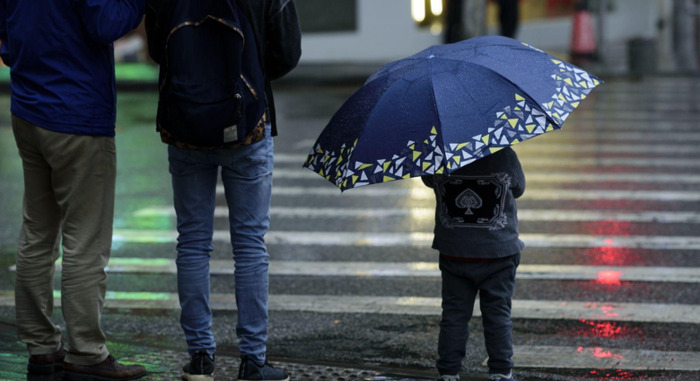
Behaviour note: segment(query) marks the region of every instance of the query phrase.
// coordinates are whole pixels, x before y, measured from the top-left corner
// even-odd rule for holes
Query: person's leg
[[[77,365],[89,365],[102,362],[110,355],[105,344],[106,339],[100,325],[101,314],[106,291],[107,279],[104,269],[108,263],[111,248],[116,172],[116,152],[114,138],[108,137],[81,136],[59,133],[37,128],[36,133],[41,143],[41,149],[51,169],[51,181],[56,202],[60,209],[62,246],[63,250],[61,295],[63,315],[67,326],[69,349],[64,361]]]
[[[442,317],[440,323],[440,330],[438,342],[438,358],[436,366],[440,375],[457,375],[462,367],[462,363],[466,353],[466,346],[469,335],[468,328],[469,322],[472,316],[477,289],[472,281],[465,276],[464,267],[469,264],[446,259],[440,256],[440,268],[442,276]]]
[[[520,254],[512,256],[489,263],[490,273],[479,286],[479,294],[484,332],[485,344],[489,358],[487,363],[490,373],[496,373],[508,375],[513,366],[511,358],[513,354],[513,343],[511,313],[511,302],[514,289],[516,270],[519,264]]]
[[[212,330],[212,313],[209,303],[210,282],[209,273],[209,258],[212,250],[213,222],[218,171],[218,166],[210,161],[210,152],[204,151],[184,150],[168,145],[168,153],[175,208],[177,217],[178,240],[177,249],[177,280],[181,311],[180,321],[188,344],[188,352],[192,355],[200,351],[204,351],[213,356],[216,346]]]
[[[452,43],[461,41],[464,37],[464,23],[462,19],[463,15],[464,3],[465,0],[449,0],[446,4],[446,26],[443,41],[445,43]]]
[[[507,37],[515,38],[517,31],[519,20],[519,7],[518,0],[499,0],[499,12],[500,34]]]
[[[242,356],[250,358],[259,365],[265,363],[268,317],[268,255],[264,240],[270,224],[270,207],[273,161],[273,144],[268,124],[266,131],[266,137],[261,141],[251,145],[229,150],[217,151],[222,168],[222,175],[229,212],[230,231],[235,265],[235,290],[238,312],[237,334],[239,338],[239,348]]]
[[[23,120],[12,116],[12,126],[23,167],[24,180],[23,219],[18,246],[16,266],[15,298],[17,327],[19,339],[27,345],[30,355],[47,355],[59,350],[61,343],[61,329],[50,320],[54,305],[53,289],[54,264],[59,255],[58,249],[60,224],[60,211],[55,199],[51,182],[51,168],[44,157],[36,133],[37,127]]]

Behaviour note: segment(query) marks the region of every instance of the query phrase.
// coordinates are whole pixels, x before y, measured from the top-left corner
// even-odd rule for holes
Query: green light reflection
[[[147,292],[130,292],[110,291],[106,291],[106,300],[141,300],[145,301],[150,300],[168,300],[166,301],[175,300],[177,297],[174,295],[169,293]],[[53,292],[54,298],[61,298],[61,290],[54,290]]]

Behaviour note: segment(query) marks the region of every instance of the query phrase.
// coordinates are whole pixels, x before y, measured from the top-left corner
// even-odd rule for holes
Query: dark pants
[[[508,374],[512,368],[513,344],[511,314],[511,300],[515,283],[515,274],[521,258],[519,254],[486,262],[468,262],[451,260],[440,256],[440,268],[442,275],[442,315],[438,345],[439,358],[436,365],[440,375],[454,375],[460,372],[465,355],[468,336],[468,325],[473,313],[475,300],[478,291],[483,324],[486,349],[489,357],[488,364],[490,373]]]
[[[500,35],[508,37],[515,38],[518,26],[519,18],[519,7],[518,0],[498,0],[499,6],[499,13]]]
[[[448,0],[446,4],[446,29],[443,38],[443,43],[451,43],[458,42],[464,39],[464,27],[462,18],[464,6],[464,0]]]

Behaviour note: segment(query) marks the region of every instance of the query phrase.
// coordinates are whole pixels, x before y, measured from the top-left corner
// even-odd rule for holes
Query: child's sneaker
[[[456,375],[440,375],[437,380],[438,381],[456,381],[460,380],[460,378],[458,374]]]
[[[513,378],[512,373],[512,372],[507,375],[499,374],[490,374],[489,377],[491,381],[518,381],[517,379]]]
[[[182,368],[182,379],[188,381],[213,381],[214,379],[213,375],[215,367],[215,361],[213,355],[211,358],[206,351],[201,351],[192,355],[189,363]]]
[[[238,381],[288,381],[291,379],[285,370],[275,368],[266,361],[262,366],[257,365],[254,361],[246,357],[242,357],[238,377]]]

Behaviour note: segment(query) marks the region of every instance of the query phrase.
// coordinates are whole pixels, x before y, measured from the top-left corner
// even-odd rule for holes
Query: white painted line
[[[637,132],[641,131],[646,132],[657,132],[661,131],[674,133],[677,132],[692,132],[697,131],[697,121],[674,121],[652,120],[612,120],[601,123],[597,120],[593,118],[578,118],[575,120],[567,120],[565,128],[565,132],[578,129],[592,129],[598,132],[603,136],[608,133],[619,132]]]
[[[574,369],[591,369],[591,378],[607,379],[606,375],[610,370],[619,371],[700,371],[700,352],[692,352],[639,350],[616,348],[544,346],[515,346],[513,359],[516,368],[557,369],[569,368]],[[611,376],[618,376],[613,372]]]
[[[532,139],[513,147],[518,154],[531,155],[571,154],[590,153],[612,153],[616,154],[625,153],[631,153],[652,156],[667,154],[697,154],[697,147],[694,145],[689,145],[673,144],[667,145],[648,143],[650,144],[601,144],[597,145],[579,144],[574,143],[568,144],[561,143],[554,145],[548,142],[540,142],[545,139]]]
[[[700,160],[696,159],[676,158],[620,158],[610,157],[606,158],[584,157],[577,158],[565,157],[559,157],[555,158],[547,157],[524,156],[519,158],[526,168],[533,166],[545,166],[549,168],[568,167],[589,167],[593,166],[598,167],[619,166],[640,167],[644,168],[655,167],[669,167],[692,168],[700,167]],[[276,164],[297,164],[300,168],[305,161],[308,155],[296,154],[275,154],[274,159]]]
[[[629,281],[644,282],[669,282],[700,283],[700,268],[640,267],[617,267],[595,266],[565,265],[519,265],[517,273],[518,279],[535,280],[593,280],[606,284],[616,284]],[[293,261],[275,261],[270,264],[270,274],[277,275],[300,276],[332,276],[383,277],[417,277],[440,278],[437,260],[433,262],[388,263],[384,262],[315,262]],[[212,274],[233,274],[233,261],[211,261]]]
[[[700,283],[700,268],[670,267],[558,265],[519,265],[516,278],[524,280],[543,280],[594,281],[604,284],[614,285],[623,282],[659,282]],[[402,277],[441,278],[437,260],[433,262],[361,262],[295,261],[270,261],[269,274],[279,276],[331,277],[346,276],[371,278],[384,277]],[[112,257],[106,270],[111,273],[123,273],[176,274],[175,260],[164,258],[138,258]],[[233,260],[210,260],[210,275],[233,275],[235,270]],[[56,265],[56,271],[60,271],[61,265],[60,259]],[[14,264],[9,271],[15,271]]]
[[[673,173],[654,174],[646,173],[570,173],[530,173],[526,174],[526,181],[531,182],[564,183],[599,182],[622,182],[680,184],[693,184],[700,183],[700,175],[691,174]]]
[[[547,190],[533,189],[530,187],[520,200],[618,200],[637,201],[641,200],[646,201],[669,201],[676,202],[680,201],[695,202],[700,201],[700,192],[696,191],[665,191],[661,190],[639,191],[609,190],[560,189],[552,190]],[[432,190],[428,189],[430,196],[435,197],[431,194]]]
[[[695,114],[686,112],[677,113],[643,109],[630,110],[617,110],[613,113],[606,113],[603,116],[598,110],[588,109],[579,110],[572,115],[572,120],[587,119],[592,119],[604,121],[613,120],[627,120],[631,121],[640,120],[647,120],[684,121],[688,121],[695,120]]]
[[[624,182],[647,183],[660,183],[695,184],[700,183],[700,175],[693,174],[677,173],[650,174],[648,173],[590,173],[552,172],[546,173],[528,172],[525,179],[529,182],[566,183],[601,182]],[[279,179],[307,179],[322,178],[316,173],[307,169],[286,169],[282,171],[273,171],[273,177]]]
[[[571,222],[594,221],[610,221],[668,223],[700,223],[700,213],[688,212],[674,212],[644,211],[640,212],[628,211],[615,212],[611,211],[571,210],[550,209],[546,210],[526,209],[519,209],[518,214],[519,221],[561,221]],[[359,219],[400,217],[415,220],[432,220],[435,216],[434,208],[422,208],[418,207],[406,208],[351,208],[341,209],[337,208],[285,207],[272,206],[270,211],[272,216],[276,218],[355,218]],[[162,206],[146,208],[134,212],[134,217],[175,217],[175,208]],[[215,207],[215,217],[228,217],[228,208],[224,206]]]
[[[603,134],[598,130],[575,128],[568,128],[568,121],[562,130],[546,134],[543,136],[550,140],[567,140],[570,142],[574,140],[579,141],[583,144],[598,144],[600,140],[604,137],[606,143],[614,142],[625,143],[630,141],[651,142],[678,142],[685,143],[694,141],[696,142],[700,141],[700,133],[696,132],[681,131],[672,134],[656,131],[622,131],[609,129]],[[311,143],[307,146],[310,149],[316,141],[308,141]]]
[[[650,142],[647,144],[613,144],[608,143],[600,144],[572,143],[558,143],[554,145],[545,138],[535,138],[520,144],[513,146],[518,155],[549,156],[555,154],[570,154],[594,153],[598,154],[605,153],[611,153],[616,154],[625,153],[629,154],[631,153],[652,156],[656,156],[666,154],[680,155],[681,154],[697,154],[697,149],[696,144],[657,144]],[[310,151],[315,141],[307,146]],[[304,158],[299,165],[303,164]],[[571,140],[575,140],[574,136]]]
[[[293,196],[353,197],[372,198],[409,198],[415,200],[433,200],[435,196],[431,188],[423,186],[419,179],[412,179],[393,183],[372,185],[349,190],[344,193],[329,183],[315,187],[295,187],[273,186],[272,195],[277,196]],[[671,191],[655,190],[647,191],[605,190],[565,189],[537,189],[530,186],[519,200],[619,200],[668,201],[675,202],[682,201],[695,202],[700,201],[700,191]],[[217,186],[217,194],[224,194],[223,186]],[[321,183],[325,181],[320,176],[315,175]]]
[[[647,211],[636,212],[634,211],[619,211],[621,212],[609,211],[579,210],[560,210],[554,209],[544,210],[522,209],[518,211],[518,219],[522,221],[559,221],[563,222],[584,221],[610,221],[664,223],[700,223],[700,213],[688,212],[669,212]]]
[[[700,306],[696,305],[637,303],[609,303],[573,301],[512,300],[512,318],[519,319],[577,320],[582,319],[592,321],[616,321],[650,323],[677,323],[700,324]],[[336,295],[305,295],[271,294],[269,298],[269,311],[294,311],[324,313],[361,313],[440,316],[441,312],[441,297],[350,296]],[[166,309],[179,309],[178,293],[124,292],[107,291],[105,307],[112,308]],[[234,294],[210,294],[210,304],[213,310],[222,310],[233,311],[237,309]],[[0,291],[0,306],[14,306],[14,291]],[[474,316],[481,316],[477,301],[474,310]],[[60,307],[60,300],[56,299],[56,306]],[[61,295],[59,291],[54,291],[55,296]]]
[[[698,154],[697,147],[692,144],[687,145],[679,144],[655,144],[651,142],[648,144],[605,144],[593,145],[572,143],[570,144],[558,143],[556,146],[546,141],[537,143],[537,138],[517,145],[513,147],[518,154],[529,155],[548,155],[556,153],[572,154],[585,153],[609,153],[618,154],[622,153],[631,154],[637,154],[649,156],[656,156],[666,154],[672,154],[676,155],[685,154]]]
[[[562,234],[521,234],[520,238],[524,241],[527,247],[550,248],[589,248],[610,247],[632,249],[671,250],[700,250],[700,237],[690,236],[617,236]],[[270,231],[265,237],[267,244],[286,245],[350,246],[371,247],[429,247],[433,239],[433,233],[427,232],[398,233],[394,232],[380,233],[334,232]],[[113,234],[113,240],[117,243],[124,242],[143,243],[175,242],[178,233],[173,230],[138,230],[116,229]],[[229,230],[215,230],[212,239],[219,242],[230,242]]]

